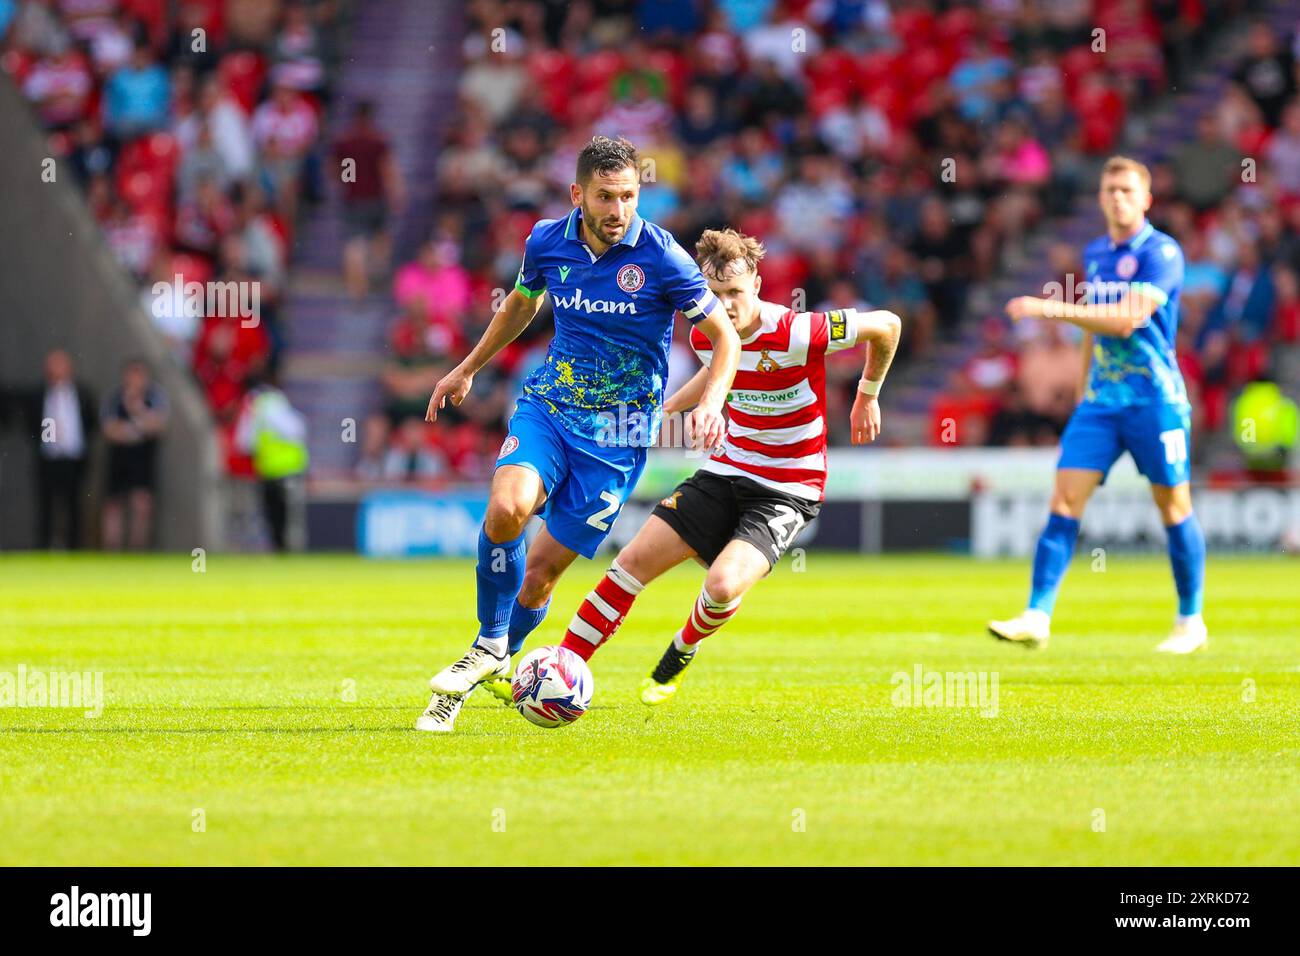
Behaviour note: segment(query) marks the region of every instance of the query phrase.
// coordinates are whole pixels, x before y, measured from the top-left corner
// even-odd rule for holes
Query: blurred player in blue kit
[[[990,621],[987,628],[999,639],[1043,648],[1050,638],[1050,619],[1062,579],[1072,555],[1085,506],[1116,460],[1126,451],[1149,482],[1167,534],[1168,551],[1178,598],[1178,610],[1171,633],[1155,650],[1185,655],[1207,645],[1207,628],[1201,615],[1206,543],[1192,506],[1190,490],[1190,406],[1175,351],[1185,256],[1174,238],[1155,229],[1145,216],[1152,203],[1149,169],[1135,160],[1117,156],[1105,162],[1098,197],[1108,232],[1084,247],[1087,301],[1080,303],[1028,296],[1012,299],[1005,309],[1012,320],[1031,318],[1069,322],[1084,330],[1085,379],[1082,399],[1063,433],[1049,518],[1036,547],[1029,604],[1015,619]]]

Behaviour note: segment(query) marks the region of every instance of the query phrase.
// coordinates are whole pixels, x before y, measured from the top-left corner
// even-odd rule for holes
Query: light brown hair
[[[702,272],[708,277],[720,279],[742,274],[747,271],[755,272],[766,251],[762,244],[753,237],[742,234],[731,228],[723,230],[706,230],[696,244],[696,258]],[[741,269],[735,263],[744,261],[745,268]]]
[[[1146,165],[1132,158],[1120,155],[1116,155],[1107,159],[1102,171],[1103,177],[1109,174],[1130,171],[1136,172],[1143,182],[1146,189],[1150,191],[1152,179],[1150,171]]]

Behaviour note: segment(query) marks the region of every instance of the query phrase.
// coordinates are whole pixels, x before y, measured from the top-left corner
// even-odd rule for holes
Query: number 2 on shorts
[[[587,524],[603,532],[609,530],[610,526],[608,519],[619,510],[621,503],[617,496],[607,490],[600,493],[601,500],[605,501],[608,506],[589,516],[586,521]]]
[[[775,505],[777,515],[767,520],[776,537],[778,549],[784,551],[804,524],[804,519],[795,509],[787,505]]]

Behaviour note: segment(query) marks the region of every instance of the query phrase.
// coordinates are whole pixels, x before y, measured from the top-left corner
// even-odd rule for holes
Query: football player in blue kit
[[[1207,628],[1201,615],[1206,543],[1192,506],[1189,481],[1190,405],[1174,351],[1185,260],[1177,240],[1155,229],[1145,216],[1152,202],[1150,173],[1144,165],[1125,157],[1111,157],[1102,169],[1099,197],[1108,232],[1083,250],[1089,301],[1078,303],[1026,296],[1010,300],[1005,311],[1014,321],[1028,317],[1069,322],[1084,330],[1085,380],[1083,397],[1063,432],[1049,519],[1036,547],[1029,604],[1017,618],[988,622],[990,632],[1000,639],[1042,648],[1050,637],[1050,620],[1060,583],[1070,560],[1086,502],[1120,456],[1127,451],[1149,482],[1167,534],[1168,551],[1178,598],[1178,610],[1171,633],[1155,650],[1168,653],[1190,653],[1207,645]]]
[[[741,346],[733,325],[691,256],[666,231],[636,215],[640,181],[639,159],[631,143],[597,136],[581,151],[571,192],[573,209],[565,218],[539,221],[528,236],[517,282],[470,355],[435,386],[426,417],[432,423],[448,399],[457,406],[470,391],[475,374],[530,324],[548,293],[553,305],[555,332],[542,365],[527,378],[498,459],[478,547],[477,584],[478,633],[466,654],[430,679],[432,699],[416,725],[419,730],[450,732],[466,696],[486,681],[500,697],[511,672],[511,658],[545,617],[556,582],[579,554],[591,558],[608,533],[645,466],[647,448],[658,432],[675,311],[680,310],[714,345],[704,398],[685,422],[688,435],[697,448],[712,448],[721,442],[725,426],[722,407],[738,364]],[[526,550],[523,528],[539,512],[545,527]]]

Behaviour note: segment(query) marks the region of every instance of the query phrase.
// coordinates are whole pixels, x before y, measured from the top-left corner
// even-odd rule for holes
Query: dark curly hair
[[[617,172],[629,167],[636,171],[639,167],[637,150],[629,141],[622,137],[615,139],[599,135],[594,137],[579,153],[576,171],[576,182],[585,185],[595,173],[608,174]]]

